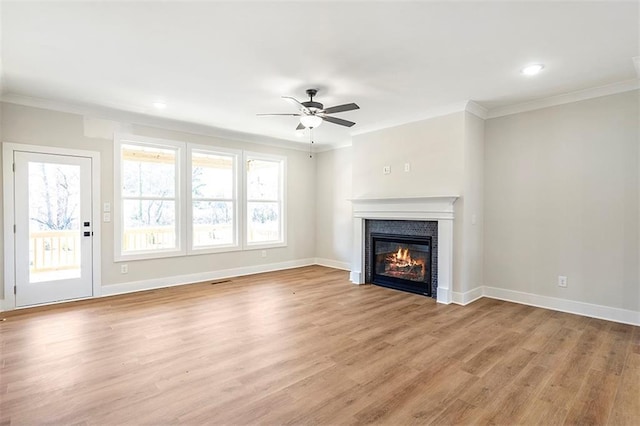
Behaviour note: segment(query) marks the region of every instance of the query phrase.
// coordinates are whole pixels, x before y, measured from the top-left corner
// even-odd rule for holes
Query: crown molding
[[[134,124],[219,138],[228,140],[269,146],[300,151],[309,151],[308,144],[254,134],[219,128],[206,125],[153,116],[141,113],[124,111],[118,109],[86,104],[63,102],[8,93],[0,97],[0,102],[24,106],[45,109],[120,122],[126,124]]]
[[[482,119],[487,119],[488,109],[482,106],[476,102],[471,100],[465,100],[438,107],[429,109],[419,115],[406,119],[380,122],[374,126],[368,126],[360,128],[357,132],[353,132],[352,136],[362,135],[363,134],[417,122],[465,111],[475,115]]]
[[[353,143],[349,140],[350,141],[344,141],[340,143],[324,144],[316,146],[314,150],[314,153],[319,153],[346,148],[351,147]]]
[[[550,97],[538,99],[530,102],[494,108],[489,110],[486,118],[490,119],[545,108],[600,97],[640,89],[640,79],[633,79],[602,86],[591,88]]]
[[[473,114],[482,119],[486,119],[489,111],[488,109],[475,102],[476,101],[468,100],[464,110],[472,114]]]
[[[438,117],[444,116],[459,112],[466,111],[467,105],[470,101],[461,101],[439,107],[431,108],[416,115],[400,120],[391,120],[381,121],[373,125],[360,127],[358,131],[350,133],[352,136],[356,136],[381,130],[387,129]]]

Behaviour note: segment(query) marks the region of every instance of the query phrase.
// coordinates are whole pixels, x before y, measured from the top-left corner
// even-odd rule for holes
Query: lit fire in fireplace
[[[425,261],[422,259],[412,259],[409,248],[398,247],[397,251],[386,256],[385,263],[385,273],[394,276],[405,276],[409,279],[423,279],[425,272]]]

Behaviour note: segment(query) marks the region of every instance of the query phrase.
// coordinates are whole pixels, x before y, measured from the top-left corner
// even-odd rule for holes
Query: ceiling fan
[[[296,130],[307,128],[311,129],[316,128],[325,121],[343,126],[351,127],[357,123],[350,121],[334,117],[329,114],[331,114],[359,109],[358,105],[354,103],[350,103],[327,108],[324,108],[323,104],[313,100],[317,93],[317,89],[307,89],[306,92],[309,97],[309,101],[301,102],[292,97],[284,96],[282,98],[292,101],[299,108],[299,113],[272,113],[256,114],[259,116],[296,116],[301,118]]]

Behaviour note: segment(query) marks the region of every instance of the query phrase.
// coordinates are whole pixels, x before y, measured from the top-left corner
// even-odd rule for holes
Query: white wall
[[[113,202],[113,143],[112,132],[114,128],[120,128],[134,134],[204,144],[229,147],[287,156],[288,190],[288,247],[268,249],[267,258],[261,258],[259,250],[169,258],[157,260],[127,261],[129,273],[125,275],[121,274],[119,264],[113,262],[113,223],[102,223],[102,283],[104,287],[115,284],[142,280],[159,279],[178,275],[202,273],[233,268],[241,268],[310,259],[315,256],[316,204],[316,159],[310,159],[307,152],[222,139],[188,133],[100,120],[86,119],[80,115],[4,103],[2,107],[2,141],[7,142],[50,146],[97,151],[101,154],[101,202]]]
[[[460,195],[464,189],[463,180],[464,158],[464,112],[456,113],[355,136],[353,140],[353,198],[398,197],[450,195]],[[384,165],[391,165],[391,173],[387,175],[382,174]],[[411,163],[411,171],[407,173],[403,171],[405,163]]]
[[[485,160],[485,285],[492,287],[635,311],[640,311],[640,281],[639,130],[639,91],[634,91],[493,119],[486,121]],[[558,275],[567,275],[568,288],[557,287]]]
[[[316,154],[317,164],[316,187],[317,198],[316,227],[316,257],[319,263],[342,268],[349,269],[351,260],[352,214],[352,206],[349,200],[352,195],[352,147],[346,147],[338,149]]]

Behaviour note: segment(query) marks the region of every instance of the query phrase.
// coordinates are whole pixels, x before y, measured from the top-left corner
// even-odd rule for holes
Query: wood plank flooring
[[[433,299],[378,287],[351,285],[346,272],[316,266],[238,278],[221,284],[204,283],[8,313],[0,324],[0,424],[277,424],[513,424],[640,425],[640,328],[484,298],[466,307],[438,305]]]

